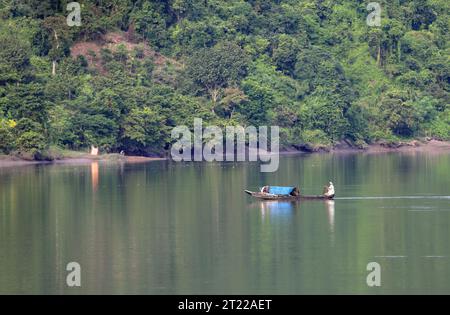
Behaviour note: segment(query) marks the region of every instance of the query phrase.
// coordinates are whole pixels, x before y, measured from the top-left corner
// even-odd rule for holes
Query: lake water
[[[136,164],[39,165],[0,169],[0,293],[61,294],[136,294],[322,294],[450,293],[450,154],[395,153],[390,154],[341,154],[286,156],[281,158],[279,170],[275,173],[260,173],[258,163],[179,163],[164,161]],[[335,183],[336,201],[274,202],[260,202],[243,193],[244,189],[256,190],[261,185],[298,185],[304,194],[318,194],[330,179]],[[77,261],[81,267],[81,287],[67,287],[66,282],[66,264]],[[369,287],[366,282],[368,262],[378,262],[381,268],[381,287]]]

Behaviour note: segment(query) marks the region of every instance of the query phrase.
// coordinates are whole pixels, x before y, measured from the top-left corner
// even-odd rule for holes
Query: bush
[[[143,59],[145,56],[145,51],[144,46],[140,44],[141,45],[137,45],[139,46],[134,47],[133,52],[134,57],[138,59]]]
[[[329,139],[325,133],[321,130],[315,129],[317,130],[307,130],[303,131],[302,136],[302,138],[303,142],[313,144],[318,144],[329,145],[331,144]]]
[[[374,142],[378,142],[380,145],[385,146],[392,148],[398,147],[401,146],[401,139],[395,135],[394,135],[389,131],[384,131],[380,130],[372,133],[371,138]]]
[[[391,131],[381,130],[377,130],[372,133],[370,137],[373,142],[386,141],[400,141],[400,140],[397,136],[393,135]]]
[[[303,131],[301,138],[302,138],[302,143],[300,146],[300,148],[310,152],[323,151],[329,151],[331,147],[331,142],[325,133],[321,130],[316,129],[314,130],[307,130]]]
[[[431,136],[439,140],[450,140],[450,119],[446,119],[448,120],[446,121],[443,119],[439,118],[434,121],[431,125]]]
[[[102,63],[105,64],[111,62],[113,60],[113,56],[112,51],[106,48],[102,48],[100,51],[100,55],[102,60]]]
[[[0,120],[0,152],[7,154],[14,148],[13,133],[13,129],[15,125],[15,121],[8,121],[4,119]]]
[[[115,60],[119,62],[126,62],[128,58],[128,51],[126,46],[123,43],[118,45],[116,50],[113,54]]]
[[[88,63],[88,62],[85,56],[81,55],[79,55],[78,57],[77,55],[76,61],[81,68],[87,68],[89,64]],[[94,53],[95,55],[95,52]]]
[[[16,141],[16,147],[20,156],[37,160],[45,159],[45,151],[47,147],[46,140],[43,135],[34,131],[26,131],[19,136]]]
[[[354,146],[357,148],[362,150],[367,149],[368,145],[363,139],[358,139],[354,142]]]

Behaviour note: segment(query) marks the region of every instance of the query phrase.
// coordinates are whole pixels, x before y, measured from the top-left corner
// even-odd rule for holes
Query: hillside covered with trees
[[[128,154],[150,155],[163,153],[171,146],[171,129],[178,125],[192,126],[194,118],[203,118],[205,123],[219,125],[280,125],[282,145],[331,145],[344,139],[360,147],[380,140],[391,141],[407,138],[431,137],[443,140],[450,140],[450,49],[449,45],[450,5],[449,0],[378,0],[381,7],[381,27],[366,24],[368,1],[358,0],[169,0],[165,1],[97,0],[81,0],[81,26],[68,26],[66,6],[69,0],[0,0],[0,151],[6,154],[20,154],[26,152],[37,159],[44,158],[50,145],[78,151],[95,144],[104,152],[124,151]]]

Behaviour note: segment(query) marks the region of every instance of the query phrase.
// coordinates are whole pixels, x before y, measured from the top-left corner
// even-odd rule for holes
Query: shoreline
[[[322,154],[374,154],[397,153],[426,153],[435,154],[450,153],[450,141],[430,140],[426,142],[422,142],[415,140],[414,141],[402,143],[396,147],[391,147],[378,143],[369,145],[363,149],[348,146],[342,147],[336,147],[329,150],[322,150],[310,152],[296,149],[292,147],[280,150],[280,156],[299,155]],[[9,167],[46,164],[49,165],[65,165],[88,164],[95,162],[108,163],[126,163],[133,164],[168,160],[168,158],[162,157],[126,156],[122,156],[118,154],[107,154],[95,156],[80,153],[78,156],[66,156],[50,161],[37,161],[21,159],[14,156],[4,155],[0,155],[0,167]]]
[[[450,153],[450,141],[430,140],[426,141],[412,140],[414,141],[400,143],[397,147],[391,147],[384,144],[377,143],[369,145],[367,149],[357,149],[353,148],[349,150],[343,149],[338,151],[340,153],[344,153],[347,151],[351,152],[356,150],[362,153],[374,154],[383,153],[393,153],[397,152],[402,153],[412,153],[416,152],[425,153],[435,154],[442,153]]]
[[[450,141],[431,140],[425,141],[413,140],[408,142],[402,142],[394,146],[390,146],[386,144],[382,143],[376,143],[368,145],[367,148],[362,149],[353,147],[343,147],[333,148],[328,152],[323,153],[334,153],[339,154],[352,153],[371,154],[394,153],[417,153],[415,152],[435,154],[442,153],[450,153]]]
[[[88,154],[73,157],[69,156],[56,159],[49,161],[42,161],[26,160],[13,156],[4,155],[0,156],[0,168],[3,167],[26,166],[31,165],[75,165],[90,164],[94,162],[107,163],[128,163],[132,164],[149,162],[153,161],[157,161],[166,160],[166,158],[153,157],[135,156],[121,156],[118,154],[107,154],[95,156],[92,156]]]
[[[416,140],[400,143],[395,146],[390,146],[386,144],[380,143],[369,144],[364,148],[360,148],[339,144],[333,148],[313,150],[312,151],[295,149],[295,147],[289,147],[280,150],[280,155],[312,154],[350,154],[354,153],[365,154],[390,153],[406,153],[411,152],[434,153],[450,153],[450,141],[430,140],[425,142]]]

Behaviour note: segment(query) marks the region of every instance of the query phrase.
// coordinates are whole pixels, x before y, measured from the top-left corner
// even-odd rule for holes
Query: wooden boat
[[[264,200],[273,200],[288,201],[293,200],[291,201],[300,200],[332,200],[335,196],[315,195],[279,195],[267,193],[258,192],[254,192],[247,190],[245,190],[245,192],[253,197]]]

